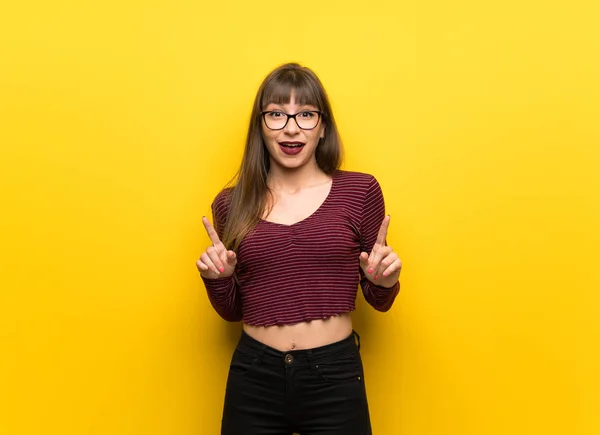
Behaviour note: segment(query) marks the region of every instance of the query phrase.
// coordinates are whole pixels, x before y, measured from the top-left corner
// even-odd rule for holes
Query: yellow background
[[[0,7],[0,277],[0,434],[186,435],[218,433],[228,363],[240,326],[223,322],[211,308],[195,269],[195,260],[208,242],[200,221],[214,196],[238,167],[252,101],[260,81],[271,69],[286,61],[298,61],[315,69],[328,89],[346,148],[345,169],[374,173],[381,183],[392,218],[389,241],[404,261],[401,293],[389,314],[375,313],[360,297],[355,322],[362,339],[374,434],[433,435],[559,434],[592,435],[600,433],[599,337],[600,243],[599,12],[593,1],[386,1],[260,2],[124,1],[84,2],[11,2]]]

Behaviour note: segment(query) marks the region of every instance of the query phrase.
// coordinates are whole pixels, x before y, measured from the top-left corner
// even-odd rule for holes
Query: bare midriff
[[[319,319],[292,325],[272,326],[267,327],[244,324],[243,327],[245,332],[253,338],[260,342],[283,352],[291,350],[297,350],[310,349],[326,345],[340,341],[348,337],[352,332],[352,322],[350,313],[345,313],[324,319]]]

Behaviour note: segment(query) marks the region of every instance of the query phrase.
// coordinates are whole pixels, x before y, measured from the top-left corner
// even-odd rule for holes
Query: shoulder
[[[383,213],[385,207],[385,203],[382,189],[377,179],[373,175],[366,173],[351,171],[343,171],[339,170],[337,174],[336,187],[339,197],[343,199],[346,203],[350,203],[364,211],[369,211],[368,215],[376,216],[379,220],[379,214]],[[374,210],[378,211],[374,215]]]
[[[218,193],[214,199],[212,205],[212,209],[215,215],[221,218],[226,217],[228,213],[231,201],[232,193],[232,188],[225,188]]]
[[[373,175],[366,173],[354,171],[341,170],[337,170],[334,176],[338,184],[348,189],[369,191],[374,188],[379,190],[379,184],[377,180]]]
[[[229,187],[230,188],[225,188],[218,193],[214,199],[213,204],[214,205],[218,205],[218,206],[230,204],[232,193],[233,188]]]

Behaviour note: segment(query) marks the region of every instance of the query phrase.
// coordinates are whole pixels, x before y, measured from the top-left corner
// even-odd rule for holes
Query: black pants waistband
[[[243,330],[238,345],[238,349],[247,351],[257,356],[265,357],[269,359],[283,361],[290,365],[292,360],[295,364],[309,363],[329,358],[331,355],[351,351],[360,351],[360,337],[354,329],[351,334],[346,338],[337,342],[309,349],[282,351],[269,346],[259,341],[252,337]]]

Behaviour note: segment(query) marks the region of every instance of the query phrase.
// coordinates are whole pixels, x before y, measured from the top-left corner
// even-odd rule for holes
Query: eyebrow
[[[299,110],[302,111],[307,109],[305,108],[312,108],[309,110],[318,110],[318,108],[317,107],[310,104],[306,104],[302,105],[299,105]],[[271,105],[279,107],[283,109],[283,105],[285,104],[272,103],[270,103],[265,106],[265,110],[269,110],[268,109]]]

